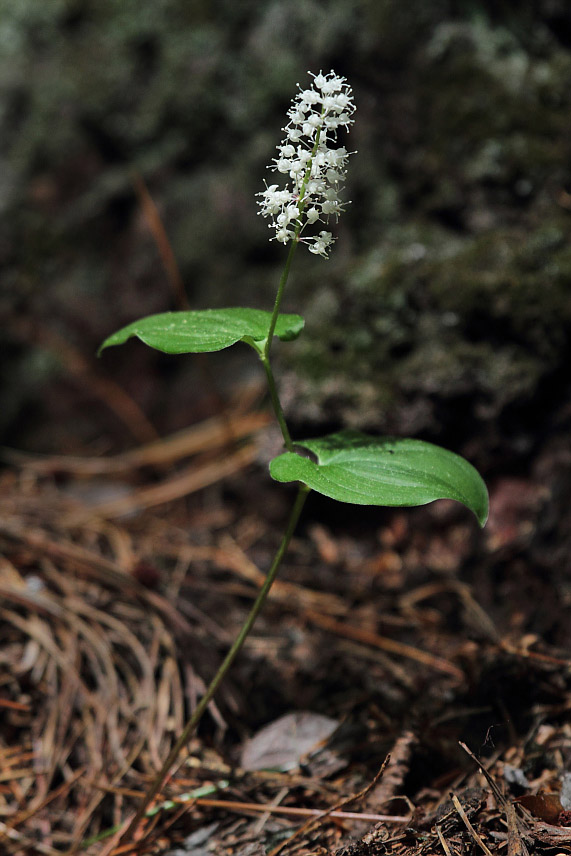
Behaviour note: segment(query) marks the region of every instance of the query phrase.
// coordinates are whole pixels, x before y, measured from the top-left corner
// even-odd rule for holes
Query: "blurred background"
[[[197,0],[0,0],[0,238],[2,343],[0,427],[3,444],[41,452],[122,449],[152,433],[135,409],[162,435],[216,412],[232,390],[258,376],[258,363],[244,347],[207,358],[207,363],[158,355],[137,343],[94,357],[103,337],[139,316],[180,307],[151,227],[152,205],[169,239],[191,308],[243,304],[270,309],[284,256],[257,212],[254,194],[261,189],[297,83],[307,81],[307,71],[334,69],[352,84],[358,109],[348,147],[353,150],[345,196],[352,203],[337,225],[338,241],[329,262],[298,252],[284,308],[306,316],[307,330],[296,344],[277,347],[287,413],[299,432],[344,425],[423,436],[465,452],[482,468],[520,468],[553,431],[569,425],[571,158],[571,10],[565,0],[398,1],[384,0],[201,2]],[[119,418],[112,402],[120,387],[136,405],[131,419]]]

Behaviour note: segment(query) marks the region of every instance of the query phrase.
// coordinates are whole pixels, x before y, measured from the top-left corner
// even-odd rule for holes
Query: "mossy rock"
[[[536,424],[536,397],[540,389],[547,406],[546,421],[559,408],[561,388],[553,385],[551,397],[545,398],[545,386],[563,374],[569,353],[571,322],[571,251],[562,220],[524,236],[513,230],[479,236],[455,248],[441,246],[439,258],[436,237],[423,258],[411,263],[402,252],[371,256],[353,269],[354,290],[350,285],[324,313],[316,300],[310,305],[305,336],[294,347],[298,394],[292,405],[300,422],[322,419],[325,424],[366,425],[377,430],[421,433],[433,438],[456,432],[456,442],[465,442],[479,431],[483,438],[491,423],[499,423],[507,412],[528,413]]]

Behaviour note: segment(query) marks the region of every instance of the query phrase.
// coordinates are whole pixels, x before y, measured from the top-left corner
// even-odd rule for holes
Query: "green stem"
[[[317,130],[316,137],[309,161],[308,161],[302,184],[300,189],[298,206],[299,214],[298,222],[296,232],[296,238],[298,237],[301,229],[301,216],[306,205],[305,196],[305,192],[311,176],[312,170],[312,164],[319,147],[322,128],[321,125]],[[324,114],[324,110],[322,108],[322,118]]]
[[[288,451],[293,452],[294,448],[278,394],[269,358],[264,354],[260,357],[264,367],[268,384],[272,405],[281,430],[285,445]]]
[[[283,271],[279,283],[267,337],[261,357],[268,382],[272,404],[281,429],[285,444],[288,451],[293,452],[293,446],[278,395],[269,360],[269,356],[277,322],[281,303],[286,283],[288,279],[293,257],[298,245],[303,224],[302,215],[306,204],[305,197],[305,192],[311,176],[313,160],[318,149],[322,128],[320,127],[317,132],[315,141],[300,190],[298,204],[298,216],[294,234]]]
[[[289,274],[294,254],[298,244],[297,238],[298,236],[298,231],[296,231],[296,235],[294,240],[292,240],[284,268],[281,276],[275,301],[268,334],[264,349],[263,356],[267,359],[269,355],[277,321],[282,298]]]
[[[152,800],[156,797],[182,750],[188,742],[201,719],[205,711],[242,647],[252,627],[264,604],[274,581],[298,521],[310,488],[304,485],[300,485],[283,538],[262,586],[248,616],[227,655],[170,752],[160,771],[145,794],[133,818],[122,836],[121,841],[125,842],[131,838]]]

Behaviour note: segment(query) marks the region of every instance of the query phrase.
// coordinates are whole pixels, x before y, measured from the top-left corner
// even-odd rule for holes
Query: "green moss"
[[[559,369],[568,352],[571,323],[571,250],[563,230],[564,220],[557,218],[524,238],[514,230],[488,234],[445,247],[434,232],[431,243],[411,245],[425,248],[425,256],[411,263],[397,249],[383,256],[376,253],[352,273],[359,285],[357,300],[347,295],[339,304],[338,316],[323,323],[312,307],[307,327],[314,330],[314,340],[296,345],[296,366],[303,378],[302,407],[313,397],[321,404],[326,420],[354,423],[354,411],[362,405],[377,428],[386,428],[408,417],[408,401],[425,396],[451,401],[462,400],[462,408],[469,408],[475,423],[497,417],[506,407],[532,401],[543,379]],[[377,389],[377,412],[375,417],[369,398],[357,403],[359,387]],[[330,373],[335,377],[336,398],[333,402],[328,392],[322,394],[319,385]],[[426,409],[418,427],[422,430],[436,431],[431,409]],[[387,403],[396,408],[392,414],[386,412]]]

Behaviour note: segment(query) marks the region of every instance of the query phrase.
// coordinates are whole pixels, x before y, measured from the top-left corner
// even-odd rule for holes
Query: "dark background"
[[[95,359],[96,348],[107,334],[139,316],[178,307],[134,187],[141,177],[159,209],[193,308],[245,304],[270,309],[284,255],[257,214],[254,194],[262,187],[296,83],[307,80],[307,70],[334,69],[352,84],[358,109],[348,147],[359,151],[351,160],[345,197],[353,201],[337,226],[338,240],[329,262],[298,252],[284,308],[304,314],[308,327],[298,343],[276,348],[288,414],[298,432],[345,426],[423,436],[468,454],[485,472],[525,470],[548,438],[569,428],[571,157],[571,11],[564,0],[529,2],[438,2],[384,0],[204,2],[182,0],[4,1],[0,2],[1,276],[0,308],[2,328],[0,427],[4,444],[41,452],[124,448],[143,438],[114,414],[99,386],[102,378],[125,388],[161,434],[182,427],[216,411],[230,392],[259,372],[254,356],[241,347],[206,359],[219,388],[215,396],[195,358],[168,358],[134,343]]]

